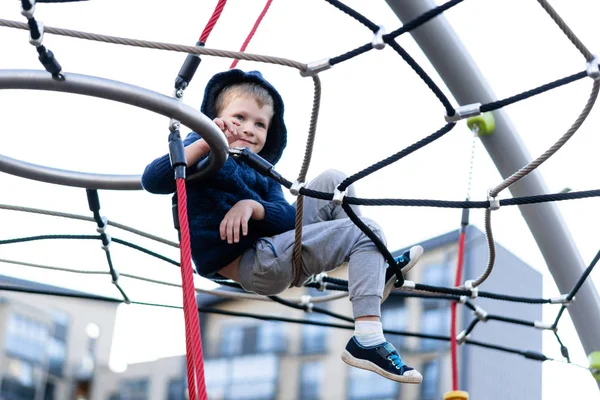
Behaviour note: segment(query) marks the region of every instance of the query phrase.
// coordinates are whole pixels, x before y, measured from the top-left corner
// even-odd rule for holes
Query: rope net
[[[325,0],[370,30],[374,36],[372,41],[333,57],[313,63],[304,63],[283,58],[246,53],[246,49],[272,2],[268,0],[239,52],[206,48],[205,44],[223,12],[226,1],[219,0],[196,46],[190,46],[103,35],[41,25],[34,19],[32,2],[21,0],[27,23],[0,19],[0,26],[28,30],[43,67],[57,80],[66,79],[56,57],[42,45],[43,33],[53,34],[108,43],[186,53],[191,57],[199,57],[192,73],[183,76],[185,82],[175,89],[185,90],[198,64],[200,55],[231,58],[233,69],[241,59],[298,69],[302,76],[310,77],[314,88],[313,104],[304,158],[296,183],[304,184],[312,157],[320,106],[321,88],[319,73],[375,49],[390,48],[404,60],[444,107],[446,123],[436,131],[409,146],[350,176],[337,187],[342,195],[349,186],[425,147],[450,132],[458,122],[471,116],[494,111],[588,77],[594,81],[588,99],[580,114],[565,133],[542,154],[491,189],[486,201],[470,201],[470,193],[465,201],[342,197],[339,201],[350,218],[374,243],[392,268],[396,268],[397,289],[392,296],[447,300],[451,302],[451,336],[431,335],[414,332],[383,330],[387,333],[451,342],[453,371],[452,382],[455,390],[458,386],[456,346],[462,344],[479,346],[519,355],[537,361],[554,360],[540,353],[470,340],[468,336],[480,322],[497,321],[553,331],[561,347],[561,351],[567,362],[571,362],[566,349],[557,333],[559,321],[569,303],[573,301],[600,258],[600,250],[569,293],[554,299],[534,298],[481,291],[478,287],[490,277],[495,263],[495,246],[492,227],[492,212],[500,207],[600,197],[600,189],[519,197],[498,200],[500,193],[529,175],[565,145],[578,130],[589,115],[597,99],[600,86],[600,74],[598,60],[577,37],[546,0],[537,0],[543,9],[581,54],[586,63],[586,69],[506,98],[484,104],[471,104],[455,107],[435,82],[396,39],[460,4],[464,0],[453,0],[432,9],[388,34],[379,25],[337,0]],[[190,254],[189,231],[185,206],[178,208],[180,244],[108,220],[100,215],[97,191],[87,190],[93,217],[1,204],[0,209],[96,222],[99,235],[43,235],[0,240],[0,245],[46,240],[100,240],[106,255],[109,271],[86,271],[1,258],[0,262],[29,267],[93,275],[109,275],[122,296],[121,300],[109,299],[103,300],[168,307],[172,306],[131,301],[119,281],[118,276],[171,286],[180,286],[131,274],[119,274],[112,263],[109,246],[113,242],[144,253],[180,268],[182,276],[183,304],[185,317],[188,372],[188,384],[191,399],[206,398],[198,315],[197,311],[350,329],[351,325],[302,320],[228,311],[197,306],[194,293],[207,293],[229,298],[274,301],[288,307],[325,314],[352,324],[352,319],[313,305],[344,297],[348,289],[348,281],[321,275],[305,286],[334,292],[320,298],[284,298],[277,296],[266,297],[244,292],[236,282],[215,280],[219,284],[239,289],[228,292],[195,288]],[[404,280],[397,260],[386,246],[352,210],[349,205],[459,208],[465,211],[484,208],[485,234],[488,250],[488,263],[482,275],[461,285],[465,237],[465,229],[459,232],[459,256],[454,287],[438,287]],[[549,324],[487,313],[473,302],[477,297],[528,304],[560,304],[560,309],[553,323]],[[106,230],[109,225],[166,245],[181,248],[181,263],[139,245],[107,235]],[[297,214],[294,253],[294,272],[298,279],[302,250],[302,205],[304,196],[332,201],[338,193],[317,192],[301,185],[297,192]],[[290,189],[295,185],[271,168],[264,171],[264,161],[256,162],[256,155],[247,154],[240,158],[254,168]],[[471,310],[475,317],[463,332],[456,335],[456,307],[461,304]],[[185,177],[176,174],[179,204],[185,204]],[[27,290],[11,287],[0,287],[1,290]]]

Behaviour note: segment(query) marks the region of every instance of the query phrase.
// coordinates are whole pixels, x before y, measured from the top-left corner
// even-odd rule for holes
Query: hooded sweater
[[[288,203],[278,182],[263,176],[239,160],[229,157],[222,168],[214,174],[203,179],[186,182],[187,202],[192,258],[199,274],[208,277],[215,277],[217,271],[226,266],[252,247],[259,238],[271,236],[294,229],[295,223],[295,208]],[[268,90],[274,100],[274,114],[268,130],[264,147],[258,154],[273,165],[279,160],[286,145],[287,133],[283,118],[283,102],[278,92],[258,71],[245,72],[235,69],[214,75],[206,86],[201,111],[211,119],[217,118],[215,104],[218,95],[225,87],[242,82],[252,82],[260,85]],[[245,199],[253,199],[265,208],[264,220],[249,220],[248,225],[248,232],[246,236],[240,235],[240,242],[230,244],[220,238],[219,227],[227,212],[238,202]],[[142,185],[145,190],[157,194],[172,194],[176,189],[174,175],[168,153],[153,161],[146,167],[142,176]],[[200,135],[192,131],[183,142],[186,146],[200,139]],[[190,166],[188,173],[194,172]]]

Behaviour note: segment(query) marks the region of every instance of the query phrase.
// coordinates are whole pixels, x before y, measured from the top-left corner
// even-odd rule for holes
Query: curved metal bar
[[[203,169],[190,177],[195,179],[215,172],[223,166],[228,156],[228,148],[226,139],[216,125],[206,116],[199,111],[172,98],[147,89],[121,82],[79,74],[65,73],[65,81],[54,80],[46,71],[30,70],[0,70],[0,89],[25,89],[64,92],[102,98],[136,106],[177,120],[201,135],[210,146],[211,156]],[[0,155],[0,171],[25,178],[55,184],[92,189],[127,190],[142,190],[140,175],[111,175],[87,173],[58,169],[30,163]]]

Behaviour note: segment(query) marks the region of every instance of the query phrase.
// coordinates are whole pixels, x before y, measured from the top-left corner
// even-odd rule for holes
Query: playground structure
[[[563,304],[555,323],[542,328],[554,330],[567,305],[585,351],[590,354],[590,370],[597,379],[600,362],[596,350],[600,349],[600,321],[587,315],[597,315],[600,310],[600,299],[592,282],[586,279],[597,261],[598,256],[586,267],[552,201],[598,196],[598,191],[543,195],[547,190],[536,168],[553,154],[574,134],[589,112],[596,99],[600,78],[597,59],[585,48],[545,1],[539,2],[584,55],[588,66],[584,71],[509,99],[497,101],[451,28],[441,14],[462,1],[451,1],[437,8],[432,1],[407,0],[388,1],[389,5],[404,23],[403,27],[389,34],[379,27],[337,1],[329,1],[356,18],[374,32],[372,43],[343,55],[314,63],[304,64],[288,60],[236,52],[215,50],[200,46],[171,46],[182,52],[276,63],[298,69],[302,75],[312,79],[315,89],[315,97],[304,164],[296,182],[289,181],[251,154],[241,151],[229,151],[222,136],[208,118],[181,103],[183,92],[193,76],[193,55],[180,73],[173,97],[164,96],[123,83],[63,72],[52,54],[43,48],[40,31],[36,40],[33,10],[23,13],[31,23],[22,24],[0,19],[0,25],[29,29],[46,71],[0,70],[0,88],[60,91],[104,98],[145,108],[169,117],[170,141],[176,179],[185,181],[185,161],[181,159],[179,128],[181,124],[201,132],[211,146],[213,156],[201,170],[205,175],[220,167],[228,156],[239,157],[286,187],[301,201],[303,195],[329,199],[342,205],[356,224],[361,227],[360,219],[351,213],[350,204],[377,205],[429,206],[459,208],[484,208],[486,212],[486,232],[490,249],[489,274],[494,264],[494,247],[491,222],[493,211],[506,205],[536,204],[536,212],[523,208],[522,214],[536,240],[561,293],[567,293],[562,298],[545,301]],[[321,84],[318,73],[372,49],[382,49],[389,45],[408,62],[440,99],[447,110],[446,125],[422,141],[347,179],[335,193],[319,193],[303,188],[315,137]],[[345,196],[345,189],[354,182],[394,162],[446,134],[462,119],[468,119],[470,127],[493,134],[479,136],[505,181],[490,191],[487,202],[444,202],[420,200],[358,199]],[[502,107],[545,91],[585,77],[593,78],[594,85],[588,105],[574,125],[554,147],[532,163]],[[110,242],[105,230],[107,223],[99,213],[98,189],[125,190],[141,189],[137,176],[109,176],[54,169],[0,156],[0,170],[22,177],[58,184],[86,188],[103,245],[106,249],[113,281],[127,302],[131,302],[118,283],[118,276],[110,262],[108,247]],[[455,109],[434,84],[394,39],[407,31],[411,33],[461,106]],[[406,281],[398,274],[398,287],[407,290],[431,291],[465,299],[486,295],[477,288],[488,276],[471,279],[453,289],[433,288]],[[187,370],[196,372],[195,378],[190,378],[190,388],[198,387],[198,397],[203,399],[201,385],[202,357],[198,334],[193,332],[198,323],[191,320],[186,322],[189,343],[188,354],[194,352]],[[184,244],[186,226],[185,207],[178,208],[182,239],[182,269],[186,312],[192,318],[194,288],[190,287],[192,267],[185,253],[190,251]],[[363,224],[362,229],[371,237],[391,265],[398,262]],[[343,289],[347,282],[322,278],[314,285],[329,284],[329,288]],[[46,27],[46,32],[84,37],[81,33]],[[498,200],[499,193],[509,187],[514,199]],[[301,252],[301,223],[297,228],[297,253]],[[502,148],[515,149],[510,154],[500,153]],[[544,360],[544,356],[531,354],[529,358]],[[151,46],[148,42],[137,41],[137,45]],[[136,42],[113,39],[114,43]],[[464,342],[468,332],[458,340]],[[184,191],[184,185],[178,183],[178,188]],[[480,312],[481,320],[487,319]]]

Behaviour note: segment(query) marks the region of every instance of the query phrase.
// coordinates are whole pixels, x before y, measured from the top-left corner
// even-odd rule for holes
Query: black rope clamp
[[[175,81],[175,86],[177,97],[182,97],[183,93],[181,92],[186,89],[193,77],[201,62],[200,56],[196,54],[188,54],[181,68]],[[196,47],[204,47],[204,43],[200,41],[196,43]]]
[[[181,178],[185,179],[187,163],[185,153],[185,149],[183,143],[179,130],[176,129],[170,132],[168,139],[169,143],[169,156],[171,165],[175,171],[175,178]]]
[[[62,68],[54,56],[53,51],[48,50],[43,46],[38,46],[37,49],[39,56],[38,58],[46,70],[46,71],[50,73],[55,80],[64,80],[64,75],[61,74]]]
[[[264,176],[270,177],[273,169],[273,165],[263,158],[256,154],[246,147],[242,148],[238,147],[234,147],[229,151],[231,155],[235,158],[239,159],[244,162],[249,166]]]

